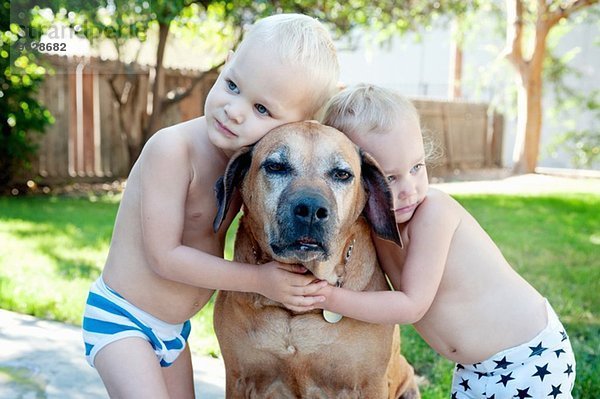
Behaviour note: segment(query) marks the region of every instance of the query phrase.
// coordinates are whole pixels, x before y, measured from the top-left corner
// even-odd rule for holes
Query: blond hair
[[[272,49],[281,61],[291,66],[302,68],[306,75],[304,76],[311,87],[312,105],[309,110],[311,117],[315,116],[328,100],[337,90],[339,75],[339,65],[335,46],[325,26],[316,19],[306,15],[289,13],[273,15],[259,20],[251,26],[240,45],[240,49],[252,40],[258,40],[261,46]]]
[[[417,109],[409,99],[392,90],[372,84],[361,83],[345,89],[338,93],[329,100],[325,108],[322,123],[335,128],[350,136],[362,135],[371,132],[386,132],[392,130],[399,119],[403,121],[414,122],[420,129],[420,119]],[[430,133],[421,131],[427,161],[431,163],[436,161],[441,155],[441,146]]]
[[[389,131],[400,117],[402,120],[411,119],[419,124],[419,115],[414,105],[405,97],[389,89],[374,85],[361,83],[343,90],[330,99],[326,106],[323,123],[336,128],[348,135],[352,135],[375,131]]]

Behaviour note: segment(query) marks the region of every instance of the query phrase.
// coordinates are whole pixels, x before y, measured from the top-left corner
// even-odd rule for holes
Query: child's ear
[[[367,201],[363,210],[363,213],[375,233],[380,237],[387,240],[392,241],[402,248],[403,246],[394,214],[392,194],[387,182],[384,174],[373,157],[361,149],[359,151],[361,157],[362,181],[367,193]]]
[[[235,188],[239,187],[249,168],[252,157],[252,146],[241,148],[230,160],[223,175],[218,179],[214,187],[217,203],[217,212],[213,224],[214,233],[218,231],[228,212]]]

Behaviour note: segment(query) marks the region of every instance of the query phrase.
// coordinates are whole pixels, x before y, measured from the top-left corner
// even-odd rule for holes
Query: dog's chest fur
[[[311,314],[291,316],[288,311],[278,308],[264,310],[260,312],[256,324],[261,327],[247,331],[249,340],[255,348],[269,352],[280,357],[287,357],[297,355],[309,355],[320,351],[325,347],[332,345],[339,337],[339,327],[327,325],[323,321],[320,314],[311,313]]]
[[[293,367],[309,364],[317,364],[323,368],[323,363],[315,362],[316,358],[324,358],[330,362],[346,362],[350,359],[358,359],[369,354],[380,352],[383,359],[389,358],[389,349],[393,326],[364,323],[348,318],[343,318],[340,322],[333,324],[328,323],[324,320],[320,311],[303,314],[294,314],[278,306],[265,306],[264,297],[254,294],[244,294],[238,293],[235,306],[239,312],[238,316],[243,320],[244,309],[253,308],[253,318],[238,324],[239,330],[235,335],[247,342],[246,350],[250,348],[264,354],[268,354]],[[359,345],[348,346],[347,342],[352,342],[352,336],[361,337]]]

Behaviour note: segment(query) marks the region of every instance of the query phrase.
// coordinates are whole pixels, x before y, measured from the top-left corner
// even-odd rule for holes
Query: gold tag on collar
[[[326,321],[333,324],[339,322],[342,318],[343,316],[340,314],[332,312],[327,310],[323,310],[323,316]]]

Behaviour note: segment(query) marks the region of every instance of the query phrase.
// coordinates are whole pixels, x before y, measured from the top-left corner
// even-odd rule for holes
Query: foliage
[[[12,5],[8,2],[3,2],[0,6],[0,41],[2,47],[0,51],[0,184],[0,192],[9,185],[17,172],[30,166],[30,159],[37,149],[35,138],[29,133],[34,132],[42,133],[45,127],[54,121],[50,112],[35,99],[37,91],[44,78],[46,71],[38,62],[36,53],[25,46],[17,48],[24,40],[29,33],[24,31],[21,27],[35,26],[35,19],[30,19],[32,15],[27,8],[11,16],[11,6],[17,8],[24,2],[14,1]]]
[[[593,112],[591,127],[580,129],[573,125],[573,121],[567,120],[564,124],[568,126],[565,132],[557,136],[548,146],[547,150],[552,154],[556,153],[560,150],[570,154],[572,164],[579,168],[594,169],[600,165],[600,132],[597,128],[600,117],[600,103],[595,99],[584,98],[582,102],[586,104],[578,109],[586,107]],[[571,101],[581,101],[582,99],[575,95]],[[593,92],[593,97],[598,97],[598,92]]]
[[[572,30],[575,24],[579,24],[587,20],[591,24],[595,21],[600,20],[600,13],[583,13],[578,20],[570,23],[566,22],[556,27],[549,39],[548,48],[548,54],[544,67],[544,77],[548,82],[554,96],[555,106],[548,110],[548,114],[554,122],[562,127],[563,133],[555,137],[546,149],[552,156],[560,151],[570,154],[572,164],[579,168],[585,168],[592,169],[600,165],[600,131],[595,128],[600,122],[600,90],[592,90],[588,93],[572,86],[571,81],[585,82],[586,76],[585,72],[576,67],[576,58],[581,49],[577,47],[571,49],[561,56],[556,56],[556,47],[561,37],[566,33]],[[584,127],[578,126],[577,122],[567,116],[569,112],[578,116],[589,115],[590,117]]]
[[[570,130],[556,137],[555,141],[549,145],[549,151],[555,152],[558,147],[571,155],[571,161],[577,168],[596,169],[600,164],[600,132],[596,129],[584,129],[582,130]],[[596,119],[599,119],[598,111],[596,109]]]
[[[595,310],[599,308],[600,268],[596,254],[600,239],[600,221],[597,210],[600,204],[600,196],[587,189],[576,193],[529,196],[523,195],[462,195],[456,197],[476,218],[499,246],[509,261],[525,279],[549,299],[569,332],[578,362],[575,398],[600,398],[600,316]],[[41,317],[79,324],[89,284],[100,274],[108,249],[119,197],[91,197],[87,198],[43,197],[4,197],[0,199],[0,307]],[[402,329],[403,352],[420,376],[424,376],[423,398],[447,399],[453,365],[432,351],[411,326]],[[212,327],[212,301],[193,320],[191,347],[197,352],[216,355],[219,351]],[[232,235],[229,231],[227,249],[230,258]],[[589,184],[582,180],[582,187]]]

